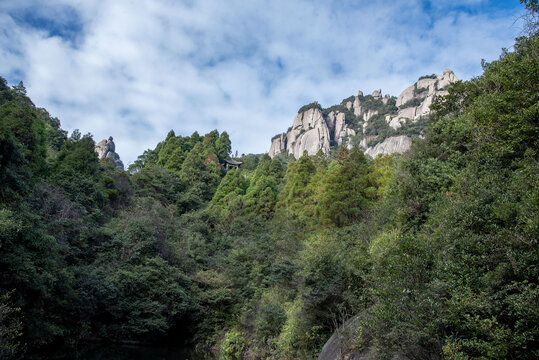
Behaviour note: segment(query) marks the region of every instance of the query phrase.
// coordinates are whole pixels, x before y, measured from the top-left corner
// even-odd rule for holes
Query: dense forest
[[[87,340],[192,345],[221,359],[256,358],[308,359],[316,356],[333,332],[351,319],[359,319],[353,347],[368,348],[377,359],[390,359],[396,355],[416,359],[530,359],[538,357],[539,291],[538,285],[539,193],[539,87],[538,37],[536,32],[516,40],[513,51],[504,51],[498,60],[483,64],[484,74],[471,80],[450,85],[448,96],[436,99],[423,139],[417,139],[408,153],[371,159],[356,148],[340,148],[336,154],[271,159],[266,155],[244,155],[242,169],[225,171],[222,162],[230,156],[231,142],[226,132],[213,131],[205,135],[178,136],[172,131],[155,149],[145,151],[127,171],[118,170],[109,162],[97,158],[93,136],[61,130],[60,121],[32,103],[22,83],[11,87],[1,78],[0,86],[0,359],[16,359],[62,346],[74,346]]]

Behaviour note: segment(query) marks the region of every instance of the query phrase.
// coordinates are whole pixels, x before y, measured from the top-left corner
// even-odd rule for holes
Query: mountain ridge
[[[320,149],[325,155],[336,147],[344,145],[350,148],[355,145],[360,146],[366,154],[375,157],[380,154],[401,153],[409,149],[413,138],[419,137],[430,111],[430,107],[436,97],[447,95],[447,87],[458,79],[452,70],[444,69],[441,75],[434,74],[420,77],[416,82],[402,91],[397,97],[386,94],[382,97],[382,89],[375,90],[372,94],[364,96],[361,90],[356,95],[344,99],[341,103],[324,109],[316,101],[300,108],[293,121],[293,125],[287,131],[273,137],[268,154],[272,158],[282,153],[299,158],[306,151],[308,155],[315,155]]]

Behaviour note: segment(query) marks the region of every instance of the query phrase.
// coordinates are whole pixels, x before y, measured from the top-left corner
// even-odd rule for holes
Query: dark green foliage
[[[419,80],[424,79],[436,79],[437,77],[437,75],[435,74],[430,74],[432,75],[427,75],[421,76],[420,75]]]
[[[298,114],[306,111],[312,109],[318,109],[322,110],[322,108],[320,104],[316,101],[314,101],[314,102],[307,105],[302,106],[298,111]]]
[[[243,163],[241,167],[243,169],[248,171],[252,171],[255,170],[258,165],[259,160],[262,155],[263,154],[248,154],[246,155],[242,155],[242,157],[240,158],[236,158],[237,160],[242,162]]]
[[[263,156],[251,180],[250,185],[246,193],[245,202],[251,212],[253,211],[265,218],[270,219],[273,214],[274,207],[276,203],[280,182],[283,176],[283,171],[281,163],[277,160],[270,160],[269,157],[265,158]]]
[[[201,201],[210,201],[219,183],[220,179],[219,164],[217,159],[212,152],[213,160],[209,154],[206,158],[207,150],[205,150],[203,143],[198,142],[189,153],[182,165],[182,168],[180,172],[180,178],[187,189],[187,193],[194,197],[201,199]]]
[[[353,103],[355,99],[355,96],[351,96],[347,98],[346,98],[341,101],[341,105],[346,105],[346,103],[351,102]]]
[[[0,77],[0,106],[7,102],[8,102],[14,99],[14,95],[12,91],[9,87],[7,83],[7,80],[2,77]]]
[[[184,188],[179,176],[175,173],[162,167],[156,166],[147,166],[132,176],[133,190],[136,195],[142,197],[151,197],[160,201],[164,204],[175,204],[178,202],[180,194]]]
[[[405,135],[413,139],[418,138],[424,131],[429,123],[429,117],[420,117],[419,119],[414,121],[407,119],[405,123],[399,128],[395,131],[394,135]]]
[[[414,89],[414,95],[420,95],[427,91],[428,91],[428,87],[418,88],[417,89],[417,84],[416,82]]]
[[[365,130],[365,134],[369,136],[374,135],[378,135],[382,142],[386,138],[393,135],[395,132],[395,130],[389,126],[383,115],[374,115],[370,120]]]
[[[134,163],[130,164],[128,168],[128,171],[132,174],[133,174],[141,170],[147,165],[157,165],[158,159],[158,153],[155,151],[149,150],[145,150],[143,154],[138,156]]]
[[[220,134],[219,138],[215,141],[216,154],[218,157],[221,162],[225,159],[229,158],[229,156],[231,152],[231,142],[229,136],[226,131]]]
[[[420,106],[423,100],[419,98],[413,98],[402,104],[399,108],[401,109]]]
[[[141,339],[141,336],[162,336],[178,322],[187,317],[194,307],[193,296],[190,292],[190,281],[181,269],[188,268],[188,258],[177,249],[178,235],[171,212],[153,199],[142,198],[128,211],[124,212],[117,218],[109,223],[104,230],[109,239],[102,244],[97,256],[93,275],[100,285],[97,291],[97,306],[100,314],[95,329],[100,336],[123,339]]]
[[[94,177],[98,172],[99,164],[97,155],[94,150],[95,144],[91,137],[84,137],[75,141],[71,139],[65,143],[63,148],[57,156],[55,163],[52,166],[53,172],[58,173],[70,171],[76,172],[87,176]]]
[[[537,150],[537,122],[533,126],[529,116],[536,118],[537,92],[529,90],[537,87],[537,36],[517,41],[515,53],[503,53],[500,60],[486,65],[484,75],[468,83],[458,83],[449,88],[450,95],[436,103],[436,121],[427,132],[425,141],[415,145],[402,164],[403,176],[399,179],[400,216],[396,227],[379,235],[373,251],[379,262],[373,274],[377,282],[374,288],[377,300],[370,325],[378,344],[379,357],[398,352],[415,356],[422,353],[435,353],[451,359],[470,358],[536,358],[537,329],[529,325],[537,321],[537,285],[536,216],[529,215],[536,212],[538,175],[535,157]],[[526,221],[521,218],[525,207]]]
[[[339,161],[328,169],[317,209],[323,224],[331,224],[338,227],[352,224],[361,218],[361,214],[365,212],[369,202],[370,194],[366,191],[369,187],[368,180],[369,165],[367,159],[358,147],[354,147],[351,151],[347,151],[345,147],[341,147],[338,156]]]
[[[0,357],[3,359],[12,359],[22,352],[21,349],[20,338],[22,334],[22,323],[20,319],[20,313],[21,309],[16,307],[12,304],[11,297],[13,291],[10,292],[0,293]]]
[[[259,308],[257,316],[257,320],[256,327],[257,335],[263,340],[274,337],[279,334],[280,331],[286,320],[286,314],[281,306],[277,304],[268,304]]]
[[[349,124],[351,128],[357,131],[360,131],[363,120],[359,118],[354,114],[353,109],[348,109],[345,105],[341,104],[339,105],[335,105],[329,108],[323,110],[324,115],[328,116],[327,115],[332,112],[340,112],[345,114],[345,121],[348,126]]]
[[[23,166],[26,162],[24,156],[14,140],[10,138],[0,137],[0,198],[3,200],[12,200],[25,190],[27,181],[30,177],[28,170]]]
[[[63,314],[67,315],[72,314],[73,307],[78,305],[72,286],[73,282],[72,274],[66,271],[64,262],[59,251],[59,246],[53,237],[45,233],[39,223],[39,217],[29,213],[25,208],[16,212],[2,208],[1,213],[2,234],[0,236],[0,250],[3,254],[0,258],[0,282],[2,290],[11,289],[17,289],[12,296],[13,305],[21,308],[24,320],[22,332],[25,336],[22,340],[32,345],[45,345],[60,336],[71,336],[70,326]]]
[[[539,234],[539,155],[537,35],[518,39],[513,52],[504,52],[498,61],[484,65],[484,75],[467,82],[457,82],[448,88],[449,95],[435,100],[433,116],[406,123],[396,131],[388,127],[383,115],[396,112],[394,97],[385,103],[370,96],[360,97],[365,109],[379,111],[370,120],[365,134],[377,136],[377,141],[391,135],[403,134],[417,138],[407,154],[369,159],[357,148],[295,159],[285,154],[271,160],[267,155],[242,155],[243,169],[224,171],[219,163],[230,155],[231,143],[226,132],[177,136],[172,130],[154,150],[146,150],[126,173],[98,161],[91,136],[74,131],[68,139],[58,120],[32,104],[22,83],[12,89],[0,80],[0,357],[20,358],[25,348],[30,354],[62,343],[74,346],[88,338],[153,342],[190,342],[219,351],[221,358],[314,358],[330,335],[350,318],[362,319],[349,335],[353,350],[369,349],[375,358],[457,359],[536,358],[539,320],[537,249]],[[339,111],[358,126],[363,124],[344,105],[354,97],[323,112]],[[525,2],[529,9],[536,12],[536,2]]]
[[[249,181],[244,177],[241,170],[233,170],[228,171],[228,172],[220,183],[210,203],[210,207],[216,210],[221,216],[226,217],[230,216],[230,213],[242,207],[243,207],[243,199],[240,197],[244,195],[249,185]]]
[[[64,143],[67,139],[67,131],[60,128],[60,121],[58,118],[52,117],[50,115],[46,110],[42,108],[38,108],[36,111],[42,119],[45,124],[47,143],[49,150],[53,152],[53,156],[56,152],[60,151]]]
[[[40,120],[38,115],[34,108],[26,104],[15,101],[11,101],[6,103],[0,107],[0,117],[2,121],[0,124],[0,136],[3,141],[9,142],[10,140],[14,142],[27,163],[26,168],[30,171],[32,175],[36,175],[45,168],[46,144],[45,124]]]

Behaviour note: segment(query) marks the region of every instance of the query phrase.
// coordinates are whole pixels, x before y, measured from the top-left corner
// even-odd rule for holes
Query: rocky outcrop
[[[95,151],[98,155],[98,159],[108,159],[113,162],[114,166],[119,169],[123,170],[124,168],[123,162],[120,160],[120,156],[115,152],[115,145],[112,137],[107,138],[109,139],[104,139],[95,145]]]
[[[333,136],[332,138],[337,145],[341,146],[346,139],[356,135],[355,131],[346,125],[346,118],[344,113],[331,111],[326,118],[326,123],[330,132]],[[348,104],[349,102],[352,107],[352,102],[350,101],[346,103]],[[350,106],[349,110],[352,108]]]
[[[435,97],[447,95],[446,89],[449,84],[458,80],[452,70],[444,69],[443,75],[433,75],[420,78],[415,84],[405,89],[397,98],[396,105],[398,108],[398,113],[388,119],[389,125],[395,130],[401,127],[407,120],[416,121],[422,117],[427,116],[430,112],[430,106],[433,104]]]
[[[310,155],[314,155],[320,150],[324,153],[328,153],[331,147],[345,145],[350,148],[354,144],[361,146],[367,155],[374,157],[380,154],[388,154],[407,151],[411,144],[411,138],[407,136],[406,127],[429,115],[431,106],[436,98],[447,94],[447,86],[451,83],[458,80],[451,70],[445,69],[441,75],[432,75],[419,78],[417,82],[407,88],[396,98],[387,94],[383,96],[381,89],[377,89],[370,95],[364,96],[362,91],[358,91],[358,95],[346,99],[340,104],[324,110],[317,103],[304,107],[308,110],[300,111],[294,119],[293,125],[288,132],[273,137],[269,152],[270,158],[283,153],[299,158],[305,151]],[[382,118],[392,130],[377,132]],[[368,146],[372,142],[378,138],[378,143],[374,146]],[[381,132],[386,138],[379,138]]]
[[[360,329],[361,329],[361,316],[356,316],[340,326],[325,344],[317,359],[320,360],[338,360],[343,359],[352,360],[369,359],[370,353],[368,349],[363,348]]]
[[[386,138],[385,140],[377,144],[373,147],[369,147],[365,149],[365,154],[369,155],[374,158],[379,155],[383,154],[402,153],[406,151],[410,148],[412,142],[411,138],[405,135],[399,135]]]
[[[269,153],[270,157],[273,157],[281,152],[285,151],[297,158],[301,157],[305,151],[310,155],[316,154],[320,150],[328,154],[330,147],[330,132],[324,116],[321,110],[315,107],[302,112],[298,113],[294,120],[292,128],[285,134],[273,138]],[[335,127],[335,120],[332,127]]]
[[[362,323],[368,319],[367,313],[363,312],[352,318],[347,321],[338,328],[328,340],[323,347],[318,357],[318,360],[372,360],[380,358],[378,357],[371,345],[371,337],[368,333],[368,329],[362,328]],[[439,360],[437,354],[431,354],[421,350],[413,352],[411,348],[407,355],[413,356],[407,356],[399,352],[392,354],[391,360],[425,359]]]

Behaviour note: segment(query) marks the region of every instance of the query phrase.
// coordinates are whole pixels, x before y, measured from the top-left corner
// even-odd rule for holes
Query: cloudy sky
[[[196,129],[201,135],[215,128],[230,134],[234,151],[260,153],[269,150],[271,136],[288,129],[299,106],[317,100],[326,108],[361,90],[367,94],[380,87],[384,94],[397,95],[422,75],[441,72],[445,68],[451,68],[460,79],[468,79],[481,73],[480,59],[495,60],[503,48],[510,48],[520,31],[518,19],[523,10],[518,0],[389,1],[363,0],[147,0],[0,0],[0,75],[13,85],[22,80],[35,104],[61,119],[63,129],[92,133],[96,141],[113,135],[119,155],[127,165],[146,149],[153,148],[173,128],[177,135],[189,135]]]

